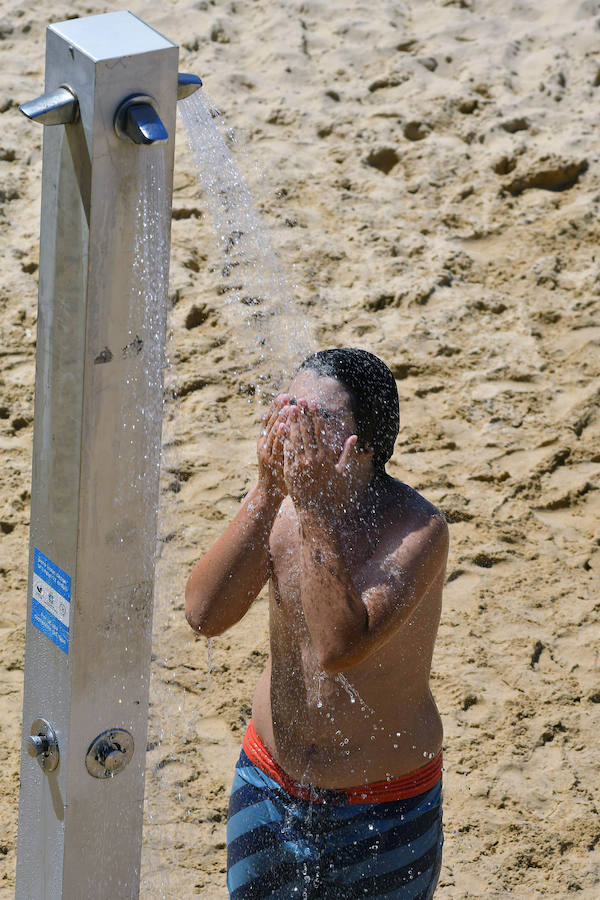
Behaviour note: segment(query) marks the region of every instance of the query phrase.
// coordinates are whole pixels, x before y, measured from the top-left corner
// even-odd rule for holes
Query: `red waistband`
[[[341,802],[353,804],[387,802],[412,798],[434,787],[442,779],[442,752],[419,769],[390,781],[386,780],[356,787],[334,790],[326,790],[302,784],[290,777],[277,763],[256,732],[251,720],[243,740],[243,749],[250,760],[285,789],[291,795],[304,800],[324,802],[327,797],[319,795],[337,795]]]

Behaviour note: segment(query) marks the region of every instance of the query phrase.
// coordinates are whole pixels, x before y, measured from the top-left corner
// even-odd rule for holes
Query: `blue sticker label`
[[[70,611],[71,577],[47,557],[38,549],[34,547],[34,566],[32,590],[32,624],[42,632],[68,655]]]

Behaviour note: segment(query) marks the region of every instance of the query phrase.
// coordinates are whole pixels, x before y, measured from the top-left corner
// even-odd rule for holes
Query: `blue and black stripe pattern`
[[[236,768],[230,801],[227,828],[228,864],[227,884],[231,900],[245,900],[270,897],[279,900],[327,900],[361,898],[379,898],[383,900],[431,900],[440,874],[443,841],[441,781],[431,789],[411,799],[365,804],[342,803],[330,792],[319,792],[326,802],[313,803],[291,796],[275,781],[251,762],[242,749]]]

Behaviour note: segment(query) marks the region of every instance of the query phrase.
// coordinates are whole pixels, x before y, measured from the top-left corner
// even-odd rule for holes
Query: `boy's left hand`
[[[355,452],[357,435],[353,434],[345,439],[341,452],[338,456],[329,437],[327,421],[314,404],[299,400],[297,405],[290,407],[288,423],[289,432],[284,443],[284,477],[287,489],[296,507],[310,506],[326,509],[338,505],[345,495],[348,467]]]

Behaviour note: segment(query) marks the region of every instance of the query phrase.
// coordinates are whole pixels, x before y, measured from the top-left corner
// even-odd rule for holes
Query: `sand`
[[[238,157],[290,282],[297,314],[311,323],[317,346],[359,345],[385,358],[397,377],[403,426],[389,470],[440,506],[450,521],[451,547],[444,607],[431,683],[445,726],[445,857],[438,898],[598,896],[600,892],[598,598],[600,566],[600,311],[598,100],[600,89],[600,4],[595,0],[414,0],[410,2],[131,0],[130,9],[181,45],[181,70],[198,73],[236,138]],[[168,380],[180,393],[167,407],[150,729],[142,897],[225,897],[225,818],[232,771],[267,647],[267,604],[262,596],[239,625],[208,647],[189,630],[182,612],[187,570],[227,521],[255,476],[255,437],[263,397],[247,395],[255,362],[243,315],[224,305],[220,254],[181,128],[175,175]],[[38,10],[0,0],[0,335],[0,816],[0,896],[11,896],[14,884],[32,436],[42,129],[26,122],[15,106],[42,91],[44,31],[47,23],[119,8],[115,3],[49,1]]]

